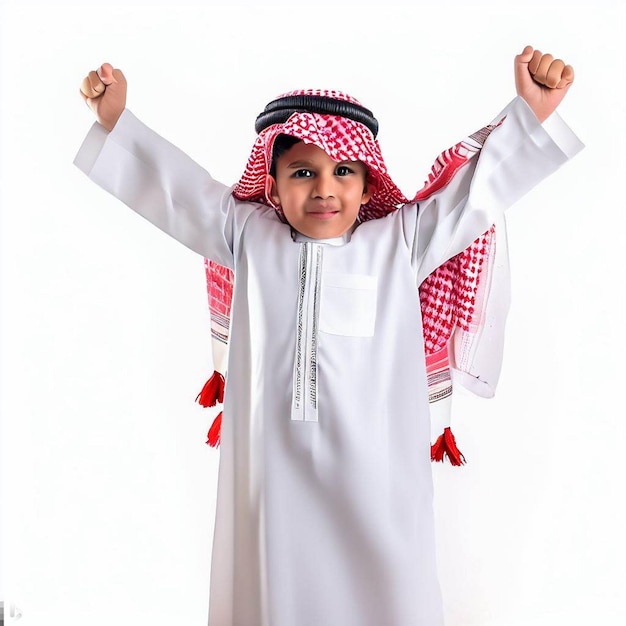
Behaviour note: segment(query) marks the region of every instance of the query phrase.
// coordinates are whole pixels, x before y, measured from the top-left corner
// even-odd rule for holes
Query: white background
[[[1,562],[0,599],[21,609],[23,626],[205,625],[218,453],[203,444],[213,415],[192,402],[211,370],[208,319],[202,259],[157,231],[88,181],[71,162],[93,118],[77,93],[82,76],[106,60],[123,69],[129,81],[129,108],[228,184],[239,177],[254,139],[253,120],[265,103],[281,92],[304,86],[338,88],[353,94],[374,111],[381,124],[380,142],[392,175],[408,195],[421,187],[435,154],[491,120],[514,95],[512,58],[527,42],[562,56],[576,67],[576,82],[559,111],[588,147],[514,207],[509,214],[513,293],[504,368],[497,397],[489,402],[458,394],[454,432],[469,463],[462,469],[434,466],[441,575],[449,626],[588,624],[625,624],[626,554],[623,475],[626,437],[623,383],[625,126],[623,116],[625,9],[605,3],[545,7],[538,0],[518,7],[440,3],[435,6],[253,7],[81,5],[49,6],[5,1],[0,16],[1,177],[0,255]]]

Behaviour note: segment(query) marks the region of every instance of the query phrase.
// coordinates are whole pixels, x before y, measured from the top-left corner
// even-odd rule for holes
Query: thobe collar
[[[357,225],[356,222],[348,231],[341,236],[333,238],[321,239],[315,238],[311,238],[300,233],[292,228],[291,230],[291,234],[293,241],[298,243],[309,242],[321,244],[325,244],[335,246],[342,246],[350,242],[349,241]]]

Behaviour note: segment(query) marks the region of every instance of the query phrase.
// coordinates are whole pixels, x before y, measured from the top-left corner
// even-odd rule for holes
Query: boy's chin
[[[321,223],[318,225],[307,225],[296,227],[290,224],[290,225],[295,232],[310,239],[330,239],[343,237],[347,233],[352,231],[356,225],[356,222],[348,226],[328,223]]]

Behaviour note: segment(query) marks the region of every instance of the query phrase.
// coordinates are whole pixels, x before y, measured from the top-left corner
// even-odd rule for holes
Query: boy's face
[[[371,194],[367,189],[366,180],[367,170],[365,165],[358,161],[335,162],[321,149],[315,145],[298,142],[276,161],[276,177],[272,184],[271,197],[274,203],[282,208],[285,217],[291,226],[303,235],[317,239],[340,237],[350,229],[356,221],[360,206],[369,201]]]

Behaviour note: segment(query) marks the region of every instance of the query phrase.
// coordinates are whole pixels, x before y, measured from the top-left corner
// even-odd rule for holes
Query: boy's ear
[[[362,205],[366,204],[370,200],[372,196],[375,192],[375,187],[373,183],[367,180],[364,186],[361,202]]]
[[[271,174],[266,175],[265,187],[265,191],[266,199],[276,208],[280,206],[280,199],[278,194],[276,180]]]

